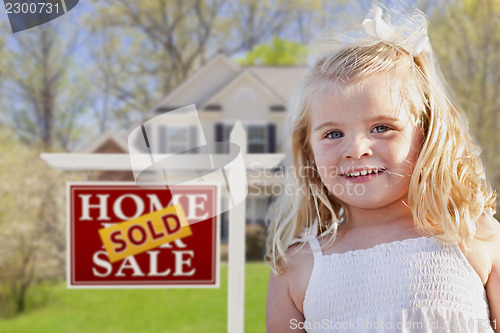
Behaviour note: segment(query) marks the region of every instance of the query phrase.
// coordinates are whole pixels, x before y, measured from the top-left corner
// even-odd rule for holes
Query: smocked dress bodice
[[[457,244],[447,244],[435,238],[422,237],[377,245],[369,249],[323,255],[318,241],[315,237],[308,241],[314,255],[314,265],[304,299],[303,307],[305,320],[303,326],[307,332],[452,332],[468,333],[493,332],[489,318],[489,309],[485,289],[481,280],[461,251]]]

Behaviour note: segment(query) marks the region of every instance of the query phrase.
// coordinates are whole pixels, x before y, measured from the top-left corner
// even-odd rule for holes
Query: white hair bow
[[[415,56],[419,55],[422,52],[430,52],[431,48],[429,39],[427,35],[427,23],[417,29],[406,37],[401,34],[403,27],[400,27],[399,32],[395,31],[394,27],[383,19],[383,11],[381,7],[376,6],[371,9],[366,18],[362,23],[364,29],[368,35],[386,42],[393,43],[397,46],[402,48],[407,51],[410,55]]]

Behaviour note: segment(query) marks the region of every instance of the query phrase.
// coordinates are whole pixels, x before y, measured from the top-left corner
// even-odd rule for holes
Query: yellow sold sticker
[[[157,247],[163,244],[192,235],[192,231],[188,223],[181,205],[177,204],[151,213],[145,214],[136,218],[110,226],[105,228],[99,229],[99,234],[107,253],[111,263],[121,260],[129,256],[135,255]]]

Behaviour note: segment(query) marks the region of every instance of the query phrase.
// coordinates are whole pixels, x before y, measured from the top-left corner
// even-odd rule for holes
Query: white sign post
[[[244,311],[245,289],[245,252],[246,248],[245,231],[245,212],[246,200],[233,208],[229,212],[229,242],[228,265],[228,333],[244,333]],[[241,123],[237,121],[230,134],[230,141],[240,146],[243,157],[246,157],[247,143],[247,138],[246,133]]]

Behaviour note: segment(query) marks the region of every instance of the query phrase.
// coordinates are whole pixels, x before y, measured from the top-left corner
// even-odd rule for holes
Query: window
[[[267,126],[263,125],[250,125],[247,127],[248,141],[248,153],[263,153],[267,152]]]
[[[276,125],[274,124],[245,124],[248,139],[247,144],[247,153],[275,153]],[[230,133],[234,125],[235,124],[228,124],[218,123],[215,127],[215,142],[230,142]],[[226,153],[228,152],[221,149],[218,153]]]
[[[160,149],[162,153],[175,153],[190,149],[189,127],[173,126],[161,126],[159,129],[159,143]]]
[[[204,107],[205,112],[206,111],[221,111],[222,109],[221,105],[215,104],[210,104]]]
[[[270,108],[271,111],[274,112],[282,112],[286,111],[286,110],[285,106],[281,105],[271,105]]]
[[[268,197],[263,197],[247,196],[246,201],[246,224],[258,224],[265,225],[265,217],[267,213],[268,201]]]
[[[230,142],[230,134],[233,128],[234,124],[224,124],[223,129],[223,142]]]

